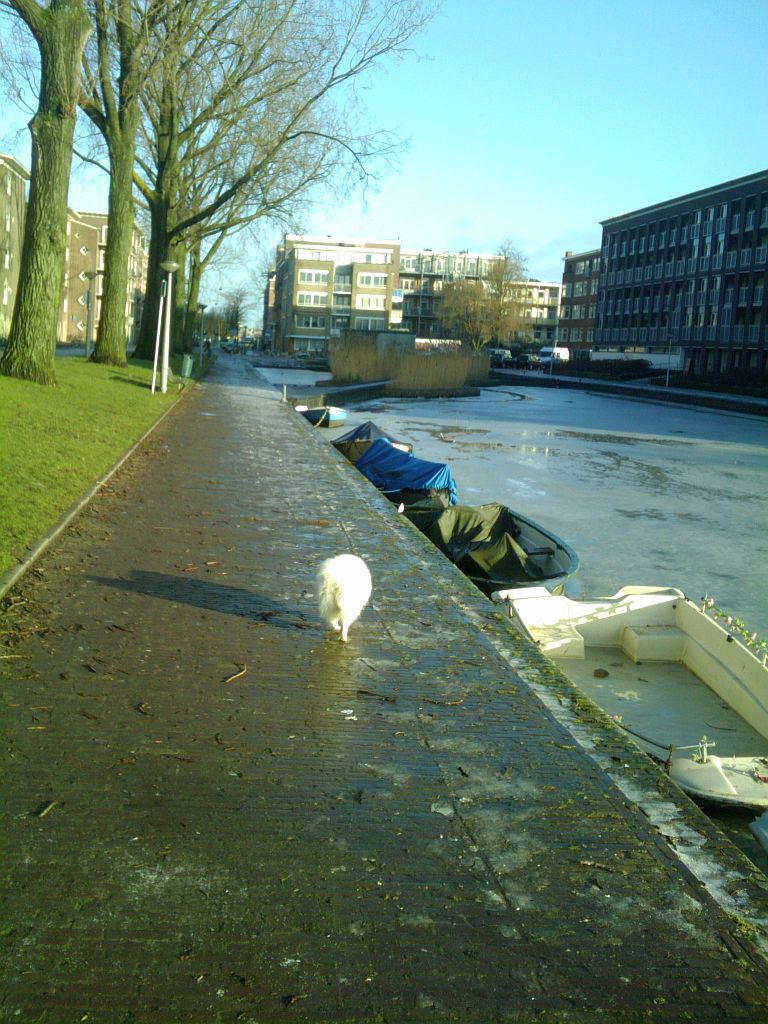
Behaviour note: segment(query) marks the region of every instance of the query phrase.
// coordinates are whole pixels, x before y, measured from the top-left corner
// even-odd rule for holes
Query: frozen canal
[[[349,428],[370,418],[390,434],[411,442],[418,457],[451,465],[462,503],[501,502],[540,522],[568,542],[581,557],[581,569],[568,586],[571,596],[605,596],[628,584],[677,586],[694,600],[706,594],[763,638],[768,637],[768,418],[642,401],[564,389],[526,388],[513,385],[483,390],[478,398],[443,400],[381,400],[349,408]],[[746,828],[754,814],[737,811],[712,811],[723,828],[765,871],[768,862]],[[260,370],[272,383],[308,384],[329,375],[283,370]],[[330,431],[331,439],[345,430]]]
[[[624,584],[677,586],[694,600],[706,594],[762,637],[768,637],[768,418],[627,399],[572,390],[505,386],[483,390],[478,398],[442,400],[380,400],[349,409],[349,426],[372,418],[382,429],[412,443],[417,457],[450,464],[458,485],[460,503],[473,505],[498,501],[543,524],[571,545],[581,558],[581,569],[567,587],[571,596],[599,597],[612,594]],[[286,380],[286,371],[268,371],[275,382]],[[305,380],[320,380],[323,374],[310,374]]]

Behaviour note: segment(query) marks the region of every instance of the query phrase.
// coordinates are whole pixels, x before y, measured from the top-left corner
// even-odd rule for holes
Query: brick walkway
[[[30,1022],[274,1022],[768,1020],[767,884],[687,799],[511,630],[496,610],[327,444],[335,433],[313,430],[241,359],[222,356],[207,381],[186,398],[10,595],[13,648],[2,648],[3,824],[0,1020]],[[373,600],[343,646],[322,631],[312,599],[316,563],[327,555],[350,549],[367,559],[374,579]]]

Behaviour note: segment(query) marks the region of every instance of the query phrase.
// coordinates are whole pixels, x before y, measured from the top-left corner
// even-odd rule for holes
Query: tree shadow
[[[133,570],[129,578],[86,577],[91,581],[109,587],[163,599],[178,604],[186,604],[210,611],[249,618],[255,621],[267,622],[280,628],[305,629],[312,624],[299,609],[275,600],[264,594],[244,588],[209,580],[145,570]]]

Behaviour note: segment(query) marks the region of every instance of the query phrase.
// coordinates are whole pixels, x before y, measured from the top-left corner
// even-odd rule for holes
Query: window
[[[355,309],[364,309],[385,310],[386,296],[357,295]]]
[[[380,274],[358,273],[358,279],[357,281],[358,287],[363,287],[386,288],[387,284],[387,275]]]
[[[304,314],[297,314],[295,318],[295,326],[301,328],[325,328],[326,324],[326,318],[321,316]]]
[[[355,317],[355,328],[361,330],[383,330],[385,327],[385,318],[367,317]]]
[[[327,306],[327,295],[323,292],[299,292],[297,298],[297,304],[307,306]]]
[[[327,284],[328,280],[328,271],[326,270],[321,271],[315,270],[299,270],[299,282],[304,283]]]

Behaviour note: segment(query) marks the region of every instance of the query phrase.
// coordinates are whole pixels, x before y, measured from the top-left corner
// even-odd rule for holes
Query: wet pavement
[[[768,1018],[768,899],[765,880],[621,733],[549,666],[469,583],[329,446],[330,432],[311,429],[242,358],[222,359],[10,594],[4,626],[14,643],[2,649],[3,816],[1,1020],[58,1022],[663,1020],[756,1021]],[[314,567],[326,555],[350,550],[366,559],[375,581],[372,602],[343,645],[325,632],[313,606]]]

